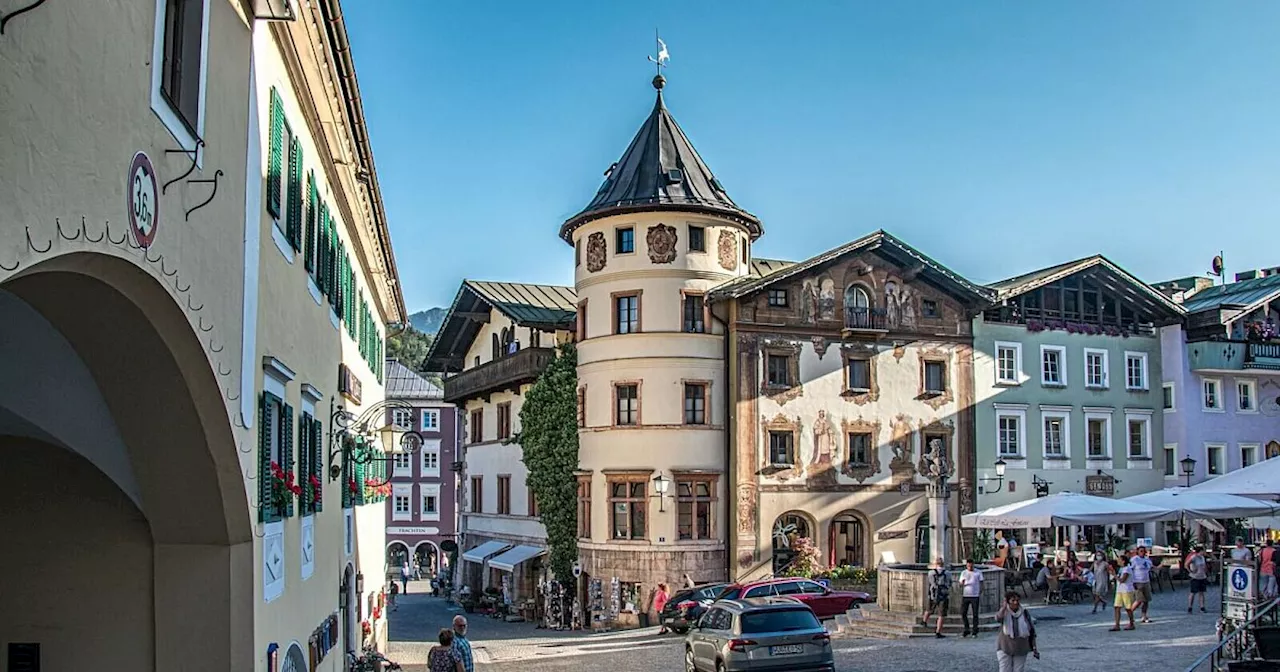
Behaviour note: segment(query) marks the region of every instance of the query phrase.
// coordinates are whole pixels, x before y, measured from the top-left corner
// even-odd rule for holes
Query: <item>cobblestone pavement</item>
[[[1218,608],[1216,588],[1208,594],[1209,613],[1186,614],[1186,589],[1175,592],[1156,593],[1150,613],[1152,624],[1139,624],[1137,631],[1110,632],[1112,612],[1091,614],[1089,605],[1042,606],[1034,597],[1028,601],[1037,620],[1042,661],[1030,660],[1029,672],[1095,672],[1112,669],[1182,670],[1216,641],[1214,631]],[[580,672],[646,672],[658,670],[681,670],[682,637],[656,635],[655,628],[597,635],[548,632],[526,624],[510,624],[483,617],[469,618],[479,671],[490,672],[532,672],[576,670]],[[943,639],[881,640],[842,636],[832,639],[839,672],[988,672],[995,669],[994,634],[977,639]],[[440,600],[411,594],[391,616],[391,658],[404,664],[406,672],[425,672],[425,655],[431,643],[412,641],[428,630],[433,634],[457,612]]]

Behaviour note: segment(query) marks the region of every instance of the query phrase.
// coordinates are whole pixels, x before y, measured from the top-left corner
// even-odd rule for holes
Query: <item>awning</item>
[[[489,567],[505,571],[514,571],[514,567],[526,561],[545,554],[549,551],[545,548],[530,546],[518,545],[489,560]]]
[[[483,563],[485,559],[501,551],[511,547],[511,544],[503,541],[487,541],[463,553],[462,560],[478,563]]]

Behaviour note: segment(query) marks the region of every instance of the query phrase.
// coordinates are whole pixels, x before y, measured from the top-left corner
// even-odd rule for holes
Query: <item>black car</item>
[[[723,583],[702,584],[691,589],[682,589],[671,596],[661,613],[663,621],[668,627],[680,634],[686,633],[692,624],[697,622],[707,608],[724,590],[729,584]]]

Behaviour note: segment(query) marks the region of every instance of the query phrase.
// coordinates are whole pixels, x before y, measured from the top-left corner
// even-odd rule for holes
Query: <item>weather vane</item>
[[[662,68],[666,66],[666,61],[669,60],[669,53],[667,47],[659,35],[657,30],[655,30],[656,50],[656,56],[648,56],[648,61],[655,63],[656,75],[661,77]]]

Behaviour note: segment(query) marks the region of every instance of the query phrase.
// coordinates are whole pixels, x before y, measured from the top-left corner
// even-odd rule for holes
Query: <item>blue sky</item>
[[[1203,272],[1218,249],[1226,250],[1228,272],[1280,264],[1276,244],[1280,202],[1280,2],[838,2],[469,2],[364,0],[343,4],[405,295],[411,311],[450,303],[462,278],[572,284],[572,249],[556,237],[559,225],[587,202],[651,109],[653,32],[658,27],[671,52],[665,98],[677,120],[735,200],[763,220],[766,233],[753,250],[755,255],[799,260],[882,227],[975,281],[988,282],[1099,251],[1150,282]]]

